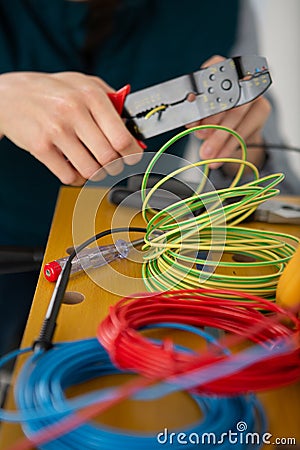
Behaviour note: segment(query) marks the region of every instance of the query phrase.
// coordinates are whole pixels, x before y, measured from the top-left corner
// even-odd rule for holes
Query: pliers
[[[175,78],[170,80],[135,92],[130,93],[130,85],[125,86],[115,93],[108,94],[115,107],[125,122],[127,127],[136,138],[141,141],[199,120],[244,104],[253,100],[265,92],[272,82],[265,57],[257,56],[241,56],[228,59],[195,72]]]

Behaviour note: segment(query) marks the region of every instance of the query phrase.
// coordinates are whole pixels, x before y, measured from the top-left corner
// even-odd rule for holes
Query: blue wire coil
[[[107,399],[113,396],[114,388],[104,389],[85,394],[72,399],[66,398],[64,391],[71,386],[106,375],[123,373],[112,364],[107,353],[99,344],[98,340],[94,338],[67,343],[56,344],[54,348],[46,352],[41,352],[30,356],[24,365],[17,382],[15,389],[15,399],[20,413],[1,413],[2,419],[13,421],[20,420],[25,434],[29,437],[46,427],[53,425],[70,414],[102,399]],[[237,433],[237,424],[242,422],[246,424],[248,433],[257,433],[261,436],[266,430],[266,419],[261,405],[254,395],[233,397],[200,396],[190,393],[202,414],[202,418],[196,423],[177,431],[187,436],[196,435],[201,438],[203,434],[212,433],[218,438],[224,433],[230,431]],[[128,432],[104,425],[88,422],[60,437],[39,447],[40,450],[112,450],[116,449],[129,450],[141,450],[156,449],[162,447],[157,438],[157,433],[162,432],[144,434]],[[223,443],[218,443],[218,447],[223,450],[233,448],[237,450],[262,448],[260,443],[252,443],[247,445],[240,431],[238,442],[232,444],[225,438]],[[184,444],[177,442],[174,438],[164,443],[163,447],[175,449],[181,449]],[[195,448],[195,443],[189,442],[183,447],[189,449]],[[212,443],[206,443],[205,448],[209,449],[216,448],[216,444]],[[164,388],[162,383],[160,395],[164,396]]]

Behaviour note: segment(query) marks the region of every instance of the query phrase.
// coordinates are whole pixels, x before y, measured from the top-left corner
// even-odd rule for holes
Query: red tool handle
[[[118,113],[119,114],[121,115],[123,110],[124,104],[127,96],[130,92],[131,88],[132,87],[128,84],[123,87],[117,91],[112,93],[108,93],[108,96]],[[146,144],[142,141],[137,139],[137,141],[139,145],[143,150],[147,148]]]
[[[121,115],[122,113],[126,97],[130,92],[131,88],[132,87],[128,84],[123,87],[117,91],[112,93],[108,93],[108,96],[113,104],[118,113]]]

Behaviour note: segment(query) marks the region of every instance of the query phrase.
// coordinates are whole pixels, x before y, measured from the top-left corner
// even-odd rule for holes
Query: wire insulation
[[[136,393],[151,384],[150,380],[139,378],[127,383],[120,388],[102,389],[70,399],[66,399],[65,390],[70,386],[105,375],[121,373],[111,362],[106,352],[95,338],[87,340],[58,344],[48,351],[34,355],[28,359],[18,379],[16,387],[16,402],[22,413],[23,428],[30,441],[20,441],[9,450],[25,450],[37,445],[42,450],[101,449],[106,450],[119,449],[121,444],[123,449],[153,449],[158,445],[156,432],[146,434],[129,432],[90,422],[82,424],[114,404]],[[249,432],[264,433],[266,429],[266,419],[261,405],[254,395],[243,397],[219,397],[201,396],[197,393],[191,393],[192,397],[203,415],[197,423],[186,426],[181,430],[187,434],[194,433],[200,437],[205,433],[215,433],[218,439],[221,434],[230,430],[236,431],[237,422],[243,421],[247,424]],[[239,450],[248,448],[244,440],[236,445]],[[166,448],[181,448],[181,444],[167,443]],[[219,446],[224,449],[230,448],[228,438]],[[159,396],[163,396],[166,390],[163,385],[159,389]],[[190,443],[185,448],[194,448],[194,444]],[[260,444],[250,448],[261,448]],[[213,443],[206,448],[214,448]],[[180,382],[175,390],[179,389]]]
[[[250,216],[261,203],[280,193],[276,186],[284,179],[284,174],[275,174],[260,178],[257,168],[246,160],[247,150],[245,142],[236,132],[226,127],[215,125],[193,127],[178,134],[167,142],[155,155],[148,166],[143,178],[141,192],[143,203],[142,214],[147,227],[144,263],[142,270],[146,289],[150,291],[205,287],[212,288],[236,289],[274,300],[278,281],[284,268],[293,255],[299,241],[297,237],[287,234],[248,228],[239,226],[240,222]],[[242,150],[242,159],[224,158],[207,160],[184,166],[170,173],[157,182],[151,189],[147,188],[148,179],[159,157],[178,140],[199,129],[214,129],[226,131],[238,140]],[[195,193],[187,198],[177,201],[160,211],[151,208],[151,199],[167,181],[195,167],[203,169],[202,175]],[[239,168],[229,188],[219,190],[207,189],[208,184],[209,164],[215,162],[239,164]],[[239,185],[246,166],[252,172],[253,180],[243,185]]]
[[[190,290],[175,290],[167,293],[139,294],[124,298],[111,308],[109,315],[99,326],[97,335],[102,345],[106,348],[115,364],[122,370],[132,370],[152,379],[165,379],[171,376],[206,367],[210,368],[215,372],[214,365],[224,362],[229,368],[228,375],[224,369],[215,381],[202,383],[197,387],[196,381],[193,389],[199,392],[230,395],[276,388],[300,379],[300,368],[299,364],[300,352],[299,337],[300,321],[296,315],[262,298],[235,291],[198,289]],[[213,327],[232,334],[217,345],[210,345],[208,349],[190,353],[175,350],[173,343],[169,338],[162,344],[157,344],[139,332],[144,327],[166,322],[184,324],[195,327]],[[230,342],[235,345],[249,342],[265,349],[262,358],[258,359],[251,360],[249,355],[245,357],[242,352],[238,363],[234,366],[235,356],[219,350],[227,347]],[[282,339],[290,343],[286,350],[276,353],[277,343]],[[234,298],[234,302],[226,297]],[[247,364],[241,363],[246,360]]]

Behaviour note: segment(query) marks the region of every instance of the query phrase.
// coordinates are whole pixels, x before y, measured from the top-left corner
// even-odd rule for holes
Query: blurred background
[[[261,54],[267,58],[273,80],[272,93],[278,104],[278,110],[284,139],[287,144],[300,147],[300,93],[299,84],[300,62],[300,53],[299,49],[300,39],[300,0],[243,0],[250,2],[254,10],[256,16],[258,28],[258,40]],[[300,155],[290,152],[289,157],[291,169],[300,174]]]

